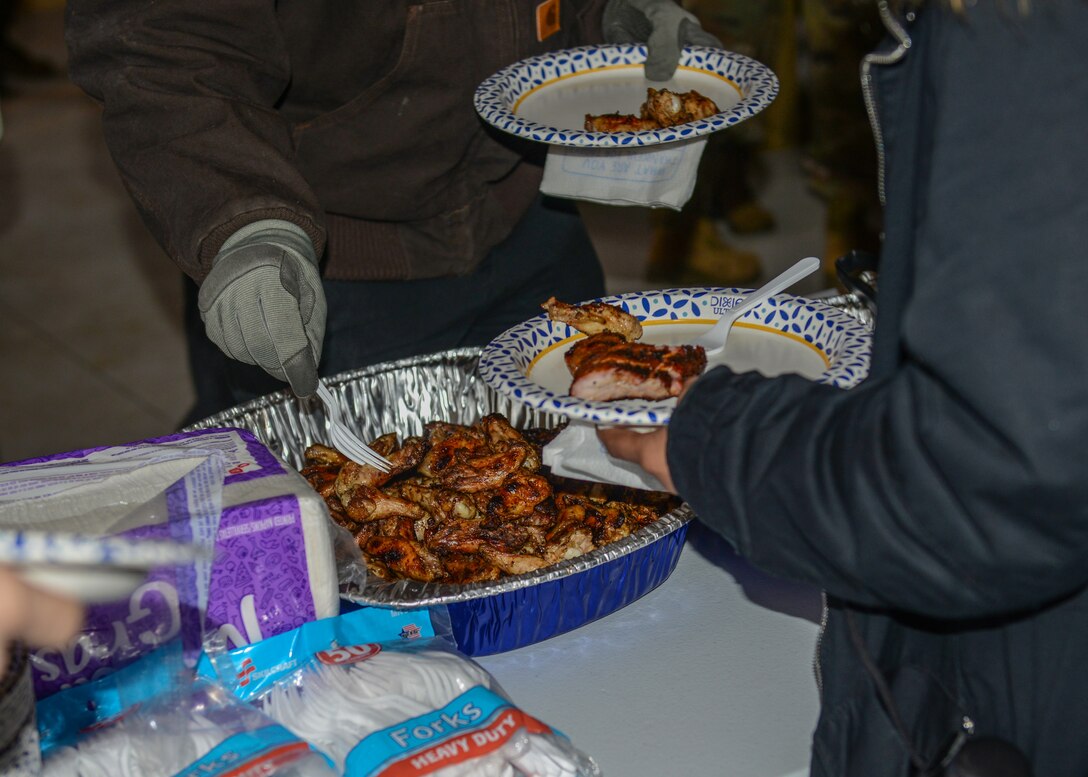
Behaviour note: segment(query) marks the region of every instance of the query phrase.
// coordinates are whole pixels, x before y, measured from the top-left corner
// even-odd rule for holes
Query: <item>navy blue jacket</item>
[[[670,422],[668,457],[675,484],[699,516],[753,562],[771,573],[815,584],[827,591],[828,611],[819,649],[822,712],[813,748],[813,775],[905,775],[932,758],[960,731],[1009,739],[1031,758],[1038,776],[1088,776],[1088,480],[1088,4],[1082,0],[1042,0],[1022,16],[1014,2],[977,1],[960,17],[936,2],[899,19],[882,8],[892,38],[866,61],[864,85],[872,98],[885,199],[885,233],[871,374],[859,388],[845,392],[791,376],[769,379],[720,368],[697,381]]]

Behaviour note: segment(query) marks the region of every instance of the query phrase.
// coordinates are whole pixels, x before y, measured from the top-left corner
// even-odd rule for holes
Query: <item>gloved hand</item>
[[[305,397],[317,392],[317,371],[325,328],[327,307],[313,246],[305,232],[293,223],[277,220],[265,220],[248,225],[234,234],[224,243],[199,291],[198,304],[209,337],[225,354],[241,362],[258,365],[274,377],[287,381],[297,395]]]
[[[675,72],[683,45],[697,45],[721,48],[722,44],[717,38],[704,30],[695,16],[684,10],[674,0],[608,0],[603,13],[604,39],[610,43],[647,43],[648,52],[645,67],[646,78],[653,81],[668,81]]]

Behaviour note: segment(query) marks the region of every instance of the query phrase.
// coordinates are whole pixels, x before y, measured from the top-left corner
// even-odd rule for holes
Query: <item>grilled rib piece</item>
[[[552,320],[567,324],[578,331],[591,335],[606,332],[620,334],[624,339],[632,341],[640,338],[642,334],[642,326],[637,318],[618,307],[603,302],[592,302],[581,305],[574,305],[558,301],[553,295],[542,306]]]
[[[668,346],[628,342],[621,336],[610,333],[600,333],[576,342],[565,354],[565,360],[573,378],[570,390],[571,396],[594,401],[606,401],[624,399],[645,399],[656,400],[679,396],[685,381],[702,373],[706,366],[706,355],[703,347],[690,345]]]

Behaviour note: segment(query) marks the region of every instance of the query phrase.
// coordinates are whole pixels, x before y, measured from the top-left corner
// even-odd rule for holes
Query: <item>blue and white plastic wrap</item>
[[[40,772],[43,777],[231,777],[245,774],[269,777],[336,777],[326,758],[305,742],[210,679],[196,676],[183,665],[180,644],[175,641],[104,677],[63,690],[38,703],[38,714],[44,760]]]
[[[368,579],[364,588],[348,587],[341,596],[356,604],[401,609],[446,605],[450,614],[452,629],[459,651],[472,657],[513,650],[566,632],[625,607],[663,582],[676,566],[693,513],[684,505],[628,537],[596,551],[538,571],[489,582],[461,585]],[[343,373],[326,381],[331,391],[342,396],[359,433],[366,440],[394,430],[400,438],[422,434],[424,424],[436,420],[468,424],[489,413],[503,412],[516,428],[553,427],[565,419],[515,403],[486,386],[476,374],[480,348],[447,351]],[[300,468],[307,445],[328,442],[323,408],[284,391],[263,397],[204,420],[191,428],[241,427],[250,431],[284,461]]]
[[[447,616],[443,608],[407,611],[363,607],[334,618],[305,624],[297,629],[239,649],[210,652],[200,671],[215,675],[228,689],[325,755],[339,775],[359,777],[600,777],[596,762],[576,748],[566,736],[517,706],[486,671],[457,651],[450,640]]]

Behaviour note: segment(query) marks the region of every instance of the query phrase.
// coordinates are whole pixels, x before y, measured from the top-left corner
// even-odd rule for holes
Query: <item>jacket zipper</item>
[[[893,64],[903,59],[912,42],[905,29],[890,9],[887,0],[879,0],[878,8],[881,19],[886,29],[898,42],[897,47],[891,52],[884,54],[874,52],[863,57],[861,69],[861,83],[864,100],[875,142],[878,159],[878,192],[879,200],[882,205],[886,204],[885,191],[885,153],[882,130],[875,100],[875,88],[872,76],[872,66]],[[907,13],[906,18],[911,21],[914,17],[914,11]]]
[[[878,193],[881,204],[885,205],[885,152],[881,127],[875,100],[875,89],[872,77],[872,66],[893,64],[903,59],[912,43],[911,38],[889,7],[888,0],[879,0],[878,5],[879,14],[885,27],[898,42],[897,48],[887,54],[871,53],[863,58],[861,69],[861,84],[867,113],[873,134],[878,158]],[[822,611],[816,641],[813,662],[813,671],[821,704],[823,701],[823,680],[820,654],[829,614],[826,592],[821,592]],[[906,17],[909,22],[914,19],[914,12],[907,12]]]

